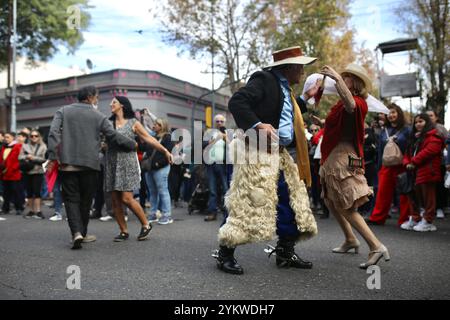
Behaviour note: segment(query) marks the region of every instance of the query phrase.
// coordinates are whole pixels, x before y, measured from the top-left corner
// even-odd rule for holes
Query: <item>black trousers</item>
[[[98,176],[98,179],[97,188],[94,200],[94,206],[95,214],[97,214],[99,218],[101,215],[102,209],[105,203],[104,193],[104,168],[102,164],[101,169],[101,170]]]
[[[141,178],[139,194],[139,202],[142,208],[145,210],[145,205],[148,195],[148,191],[147,193],[148,188],[146,183],[145,172],[143,171],[141,171]]]
[[[44,181],[44,174],[36,174],[28,175],[30,174],[26,174],[24,175],[25,179],[25,186],[26,190],[27,198],[41,198],[41,191],[42,185]]]
[[[169,189],[170,195],[172,200],[177,201],[178,201],[180,197],[181,185],[184,170],[183,169],[183,165],[172,165],[170,170],[169,179]]]
[[[9,181],[3,180],[3,196],[4,200],[3,204],[2,209],[5,213],[9,213],[10,209],[10,202],[14,203],[15,209],[20,212],[24,210],[25,196],[22,181]]]
[[[82,234],[83,237],[87,235],[87,231],[89,220],[89,213],[93,199],[96,193],[98,183],[99,175],[97,171],[92,170],[93,171],[65,172],[60,172],[62,184],[62,194],[70,229],[73,237],[78,232]]]

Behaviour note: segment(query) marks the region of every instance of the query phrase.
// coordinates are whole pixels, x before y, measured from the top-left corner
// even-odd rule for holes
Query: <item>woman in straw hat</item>
[[[383,256],[387,262],[390,258],[388,250],[377,238],[357,211],[359,207],[368,201],[372,193],[364,176],[363,148],[364,138],[364,122],[368,109],[366,99],[371,88],[371,82],[365,69],[355,64],[350,64],[340,75],[332,68],[328,66],[323,67],[322,74],[336,81],[336,88],[341,99],[331,110],[326,119],[325,128],[321,149],[322,154],[320,174],[323,190],[323,195],[326,205],[335,216],[345,235],[345,241],[340,247],[333,249],[333,253],[346,253],[353,249],[358,254],[360,244],[353,232],[352,227],[356,229],[365,240],[370,248],[369,258],[367,262],[360,265],[363,269],[376,264]]]

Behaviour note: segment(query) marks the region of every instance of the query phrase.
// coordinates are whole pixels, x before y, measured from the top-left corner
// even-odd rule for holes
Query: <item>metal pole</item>
[[[215,0],[211,1],[211,16],[212,36],[211,38],[212,42],[211,46],[212,64],[212,90],[211,88],[212,94],[212,120],[214,119],[215,115],[215,91],[214,86],[215,88],[214,79],[215,68],[214,61],[214,32],[215,34],[214,25],[214,6]]]
[[[7,43],[8,49],[7,55],[8,53],[8,58],[7,79],[7,86],[6,86],[9,90],[11,87],[11,72],[12,52],[11,40],[12,34],[12,24],[13,16],[12,9],[13,5],[11,0],[9,0],[8,3],[8,39]]]
[[[13,58],[12,79],[13,83],[12,85],[11,108],[11,131],[16,133],[16,98],[17,94],[16,77],[16,69],[17,47],[17,0],[13,0],[13,35],[12,39],[13,49]]]
[[[381,101],[381,75],[380,68],[379,55],[378,51],[379,47],[377,45],[377,48],[375,50],[376,63],[377,69],[378,87],[379,88],[378,97]]]
[[[408,99],[410,100],[410,114],[411,122],[412,122],[414,118],[413,114],[412,105],[412,98]]]

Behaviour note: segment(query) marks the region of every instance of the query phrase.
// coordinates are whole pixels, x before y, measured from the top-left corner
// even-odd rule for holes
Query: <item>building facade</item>
[[[99,110],[106,115],[110,114],[110,103],[114,96],[121,95],[129,98],[135,110],[147,108],[158,117],[167,118],[172,129],[182,128],[191,129],[192,114],[194,120],[205,122],[205,107],[211,105],[212,97],[208,94],[209,90],[181,80],[176,79],[155,71],[144,71],[121,69],[116,69],[109,71],[96,73],[51,81],[32,84],[18,87],[18,92],[28,92],[32,99],[24,101],[17,105],[17,129],[19,130],[24,127],[38,128],[45,135],[49,128],[54,114],[61,107],[76,102],[78,90],[84,86],[95,85],[99,91]],[[214,98],[216,109],[216,114],[221,113],[226,115],[228,120],[233,120],[228,110],[227,105],[230,97],[216,92]],[[3,105],[0,112],[0,129],[4,130],[9,129],[10,121],[9,110]],[[228,125],[232,127],[233,123],[229,121]],[[195,104],[195,112],[192,111]]]

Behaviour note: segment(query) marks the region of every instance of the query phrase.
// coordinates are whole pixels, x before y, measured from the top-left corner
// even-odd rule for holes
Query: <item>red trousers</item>
[[[389,214],[394,195],[398,175],[406,170],[400,165],[393,167],[386,167],[382,166],[378,173],[378,190],[374,209],[370,217],[370,220],[379,224],[384,224]],[[408,197],[405,195],[400,195],[400,216],[398,222],[399,225],[408,220],[410,215],[412,214],[411,206]]]
[[[413,219],[417,222],[421,221],[420,210],[420,204],[425,208],[424,218],[428,223],[432,223],[435,217],[436,211],[436,193],[437,183],[433,182],[421,184],[415,186],[415,191],[414,195],[411,195],[410,199]]]

